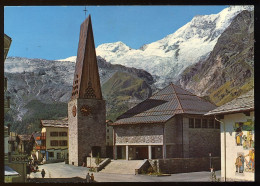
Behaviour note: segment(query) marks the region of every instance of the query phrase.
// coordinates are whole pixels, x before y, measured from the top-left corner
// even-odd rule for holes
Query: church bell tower
[[[105,124],[106,117],[105,102],[102,97],[100,81],[97,62],[91,19],[90,14],[87,19],[81,24],[77,56],[71,98],[68,104],[68,116],[69,150],[69,164],[81,166],[87,157],[91,155],[95,157],[99,154],[100,157],[105,156],[106,129]]]

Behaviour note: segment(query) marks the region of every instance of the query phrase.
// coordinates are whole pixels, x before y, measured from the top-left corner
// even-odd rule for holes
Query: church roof
[[[67,119],[59,120],[41,120],[41,123],[43,127],[68,127],[68,119],[66,118]]]
[[[152,123],[163,123],[165,122],[177,114],[199,114],[203,115],[209,111],[215,109],[216,107],[215,105],[187,91],[171,83],[171,84],[155,94],[149,98],[145,100],[126,112],[117,118],[118,120],[111,125],[129,124]]]
[[[80,98],[93,99],[97,99],[101,100],[102,99],[102,95],[100,81],[98,68],[96,55],[95,48],[93,33],[91,19],[90,14],[87,19],[81,24],[80,30],[80,34],[78,46],[77,57],[76,61],[74,77],[73,84],[71,99]]]
[[[234,113],[247,111],[254,110],[254,90],[255,89],[251,90],[245,94],[242,95],[237,98],[236,98],[229,102],[205,114],[206,115],[216,115]]]

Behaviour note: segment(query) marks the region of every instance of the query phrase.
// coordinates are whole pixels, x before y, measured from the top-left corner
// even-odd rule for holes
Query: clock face
[[[87,116],[91,114],[92,112],[91,107],[88,106],[88,105],[84,105],[80,107],[82,108],[80,110],[82,115]]]
[[[72,113],[75,118],[77,111],[76,110],[76,106],[74,105],[72,109]]]

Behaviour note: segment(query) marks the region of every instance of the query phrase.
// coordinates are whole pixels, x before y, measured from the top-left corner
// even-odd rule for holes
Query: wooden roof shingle
[[[62,120],[41,120],[41,123],[43,127],[68,127],[68,118],[66,118]]]
[[[247,92],[247,93],[240,96],[225,104],[205,114],[206,115],[216,115],[232,113],[242,112],[247,111],[254,110],[254,89]]]

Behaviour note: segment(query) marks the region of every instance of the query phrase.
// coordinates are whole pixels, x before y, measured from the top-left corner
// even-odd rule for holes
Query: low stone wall
[[[135,170],[135,174],[137,174],[135,175],[140,174],[144,171],[148,170],[148,169],[151,165],[149,161],[148,161],[146,158],[141,166],[140,164],[140,167],[136,169]]]
[[[165,159],[149,160],[151,165],[154,165],[154,162],[157,161],[157,164],[158,168],[161,172],[162,173],[172,174],[177,173],[196,172],[203,171],[210,171],[210,158],[208,157],[204,157],[202,158],[177,158]],[[221,168],[221,161],[220,157],[212,157],[211,160],[214,170],[220,170]]]
[[[96,171],[99,172],[101,170],[111,162],[111,159],[109,158],[107,158],[99,164],[96,168]]]
[[[90,168],[91,167],[97,167],[96,162],[96,157],[92,157],[91,159],[91,157],[87,157],[86,160],[86,167]],[[103,158],[100,158],[100,162],[101,160],[100,164],[102,162],[106,159]]]

